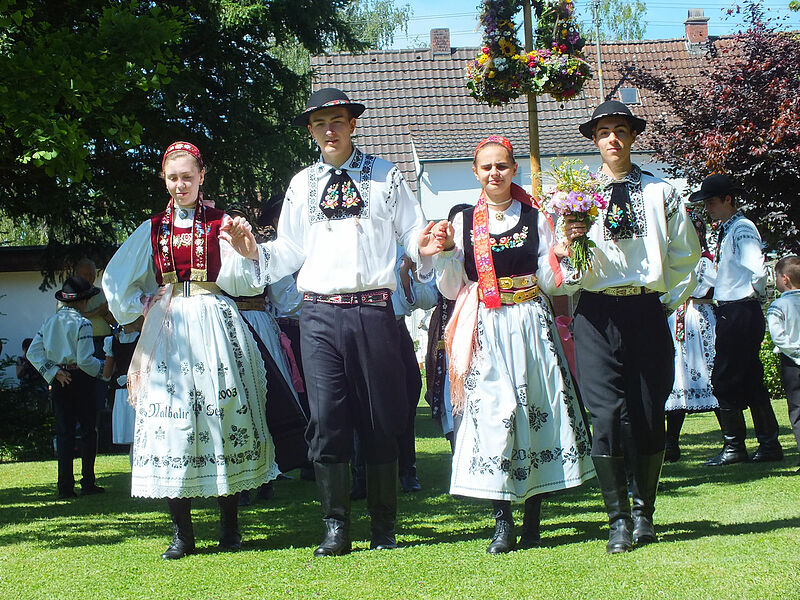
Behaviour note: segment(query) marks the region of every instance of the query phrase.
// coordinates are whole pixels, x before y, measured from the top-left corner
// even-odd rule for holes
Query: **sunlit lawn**
[[[277,482],[274,500],[242,509],[243,551],[233,555],[216,553],[218,519],[214,500],[197,501],[194,520],[200,553],[173,563],[159,559],[172,534],[163,502],[129,498],[128,455],[101,456],[98,460],[99,483],[107,488],[107,494],[68,501],[55,501],[55,461],[0,464],[0,599],[228,599],[251,598],[565,598],[748,598],[800,599],[800,476],[795,476],[798,458],[783,402],[775,402],[787,457],[781,464],[749,464],[713,469],[701,466],[702,459],[718,451],[719,433],[713,414],[688,416],[682,437],[683,461],[665,466],[655,519],[661,543],[620,556],[607,556],[604,551],[607,529],[598,491],[593,481],[573,491],[552,496],[543,508],[543,548],[494,557],[484,553],[493,525],[486,502],[452,498],[448,493],[449,449],[424,405],[418,411],[418,465],[423,492],[401,496],[398,551],[368,551],[368,522],[363,501],[353,504],[355,551],[346,557],[313,560],[311,553],[323,532],[314,484],[298,479]],[[749,450],[755,450],[750,427]]]

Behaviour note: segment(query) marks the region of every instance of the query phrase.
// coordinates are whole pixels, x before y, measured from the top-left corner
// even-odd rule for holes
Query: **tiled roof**
[[[390,160],[400,167],[412,188],[417,189],[412,146],[420,160],[469,159],[477,142],[493,132],[505,135],[512,141],[518,156],[528,156],[528,122],[526,101],[523,97],[502,107],[490,107],[471,98],[468,94],[464,79],[466,62],[476,56],[478,48],[454,48],[449,55],[432,55],[430,48],[393,51],[373,51],[363,54],[337,53],[312,57],[311,66],[315,73],[313,88],[334,87],[342,89],[354,100],[364,103],[368,109],[359,119],[354,142],[364,150]],[[685,39],[615,42],[601,44],[605,95],[625,83],[620,74],[620,66],[627,60],[644,66],[663,68],[658,62],[663,59],[681,83],[691,83],[707,63],[702,52],[691,53]],[[541,156],[580,154],[593,151],[593,144],[581,136],[577,129],[578,124],[588,119],[599,98],[598,79],[588,81],[582,96],[561,104],[546,95],[538,99]],[[640,90],[641,105],[632,107],[635,114],[650,119],[665,109],[648,91]],[[587,59],[594,65],[595,48],[590,45],[585,48]]]

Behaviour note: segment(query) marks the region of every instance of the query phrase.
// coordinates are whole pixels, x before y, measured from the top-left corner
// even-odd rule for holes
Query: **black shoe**
[[[180,528],[176,524],[173,540],[165,551],[161,554],[161,558],[167,560],[176,560],[182,558],[195,552],[195,545],[193,537],[189,539],[186,538]]]
[[[750,406],[751,415],[753,420],[755,434],[759,444],[757,451],[753,454],[750,460],[753,462],[779,462],[783,460],[783,450],[778,438],[779,434],[779,426],[771,405],[768,400]]]
[[[94,495],[101,494],[105,493],[105,489],[102,487],[92,484],[94,485],[88,486],[82,486],[81,493],[82,496]]]
[[[367,488],[367,505],[371,520],[371,536],[370,549],[387,550],[397,548],[395,529],[397,510],[397,461],[389,463],[366,465]]]
[[[528,498],[524,505],[524,512],[522,529],[522,533],[517,544],[517,549],[524,549],[537,548],[541,546],[540,529],[540,519],[543,494],[538,494]]]
[[[60,500],[68,499],[77,498],[77,494],[75,493],[74,489],[66,489],[64,490],[59,490],[57,498]]]
[[[334,556],[348,554],[351,550],[351,543],[349,535],[350,513],[350,497],[348,491],[348,483],[350,467],[348,463],[325,463],[315,462],[314,466],[316,481],[318,487],[323,514],[323,520],[326,530],[325,537],[313,553],[315,557]]]
[[[347,529],[347,524],[343,521],[331,518],[324,519],[326,530],[326,534],[324,539],[314,551],[313,555],[316,557],[337,556],[345,555],[350,553],[352,548]]]
[[[500,554],[509,552],[514,549],[515,541],[514,527],[513,522],[497,519],[494,535],[490,544],[485,551],[490,554]]]
[[[182,558],[187,555],[192,554],[195,550],[195,541],[191,516],[191,498],[177,498],[167,500],[173,524],[174,534],[172,541],[166,550],[161,556],[164,560],[174,560]]]
[[[238,521],[238,510],[239,502],[238,493],[226,496],[221,496],[217,498],[220,510],[220,535],[218,547],[221,551],[235,552],[241,549],[242,537],[239,530]]]
[[[664,460],[665,463],[674,463],[680,460],[681,456],[681,451],[679,445],[670,445],[666,446],[665,445]]]
[[[782,449],[780,446],[774,447],[768,447],[760,446],[750,459],[753,462],[781,462],[784,457]]]
[[[750,461],[745,446],[746,426],[742,410],[718,409],[716,414],[723,436],[723,448],[720,453],[704,462],[704,466],[722,466]]]
[[[417,492],[421,490],[421,485],[415,473],[406,473],[400,475],[400,482],[401,488],[404,493],[413,493]]]
[[[274,498],[275,493],[274,488],[273,482],[271,481],[261,485],[258,489],[255,500],[258,502],[264,501],[268,501]]]
[[[592,457],[608,517],[609,525],[609,539],[606,546],[606,553],[615,554],[630,551],[633,544],[632,533],[633,525],[628,490],[628,485],[624,457],[597,455]]]

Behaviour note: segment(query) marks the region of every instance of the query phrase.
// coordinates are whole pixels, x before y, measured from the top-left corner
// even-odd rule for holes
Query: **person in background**
[[[104,363],[94,356],[90,321],[81,315],[90,299],[99,291],[82,278],[73,276],[65,280],[61,289],[54,294],[61,305],[57,312],[46,320],[31,343],[26,354],[29,361],[52,387],[53,408],[55,413],[58,466],[58,499],[67,499],[77,497],[74,490],[73,457],[76,423],[80,424],[82,469],[81,496],[104,493],[105,489],[97,485],[94,467],[97,449],[96,410],[93,391],[95,379],[101,372]]]
[[[743,411],[749,406],[759,447],[749,460],[756,462],[770,462],[783,460],[783,454],[779,439],[778,425],[763,378],[763,367],[759,354],[766,327],[761,301],[766,292],[767,273],[765,268],[761,237],[753,222],[746,218],[739,207],[739,199],[745,191],[724,174],[715,174],[704,178],[699,190],[690,195],[689,202],[702,202],[710,219],[719,222],[717,245],[715,256],[717,271],[714,293],[716,303],[715,358],[711,381],[719,406],[717,416],[723,436],[723,449],[705,462],[705,466],[719,466],[749,461],[745,444],[746,428]]]
[[[719,406],[711,384],[711,374],[714,362],[715,325],[716,321],[712,299],[716,273],[713,255],[709,252],[706,237],[706,226],[702,216],[694,215],[692,221],[702,248],[702,254],[695,271],[697,285],[689,298],[667,318],[675,347],[675,377],[672,390],[665,405],[666,423],[665,462],[675,462],[681,457],[679,436],[687,412],[700,412],[717,410]]]
[[[444,336],[447,323],[455,305],[455,301],[445,298],[442,294],[438,293],[437,303],[431,316],[428,328],[428,342],[425,360],[426,380],[426,389],[425,398],[431,408],[432,418],[440,423],[444,437],[450,442],[451,454],[455,449],[454,428],[448,371],[448,364]],[[470,204],[462,203],[452,206],[448,214],[447,221],[452,222],[457,214],[471,207]]]
[[[131,466],[133,461],[133,446],[136,414],[134,408],[128,401],[127,374],[137,343],[143,319],[141,317],[127,327],[127,331],[122,327],[117,327],[114,334],[105,338],[103,347],[105,358],[103,377],[111,380],[114,391],[114,401],[112,411],[112,443],[128,447]]]
[[[779,260],[775,267],[775,275],[776,285],[781,294],[767,309],[767,320],[771,337],[780,355],[781,377],[786,395],[789,417],[799,454],[800,452],[800,256],[788,256]],[[800,468],[796,471],[800,475]]]
[[[26,355],[33,338],[25,338],[22,343],[22,355],[17,357],[15,367],[16,376],[20,383],[20,387],[26,392],[33,401],[41,414],[46,413],[50,408],[48,401],[48,386],[46,381],[29,360]]]

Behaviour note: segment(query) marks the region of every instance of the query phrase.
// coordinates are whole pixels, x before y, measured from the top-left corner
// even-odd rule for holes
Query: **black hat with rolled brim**
[[[305,111],[293,119],[292,123],[300,127],[309,125],[309,116],[314,112],[327,108],[340,106],[344,106],[349,108],[352,117],[357,118],[363,113],[366,107],[362,104],[351,101],[345,93],[335,88],[323,88],[311,94],[307,103]]]
[[[715,174],[707,177],[703,180],[698,191],[693,192],[688,199],[689,205],[697,205],[711,198],[716,197],[723,198],[728,195],[734,196],[745,192],[744,188],[737,186],[729,176],[725,174]]]
[[[100,292],[100,289],[92,286],[89,282],[82,278],[77,276],[73,276],[64,281],[61,290],[55,292],[55,298],[62,303],[70,303],[75,302],[92,297]]]
[[[605,117],[614,116],[620,116],[624,117],[630,122],[632,129],[640,134],[646,128],[646,121],[633,115],[631,111],[624,103],[614,100],[609,100],[599,105],[594,111],[590,120],[580,125],[579,130],[582,135],[588,139],[592,139],[594,127],[599,120]]]

